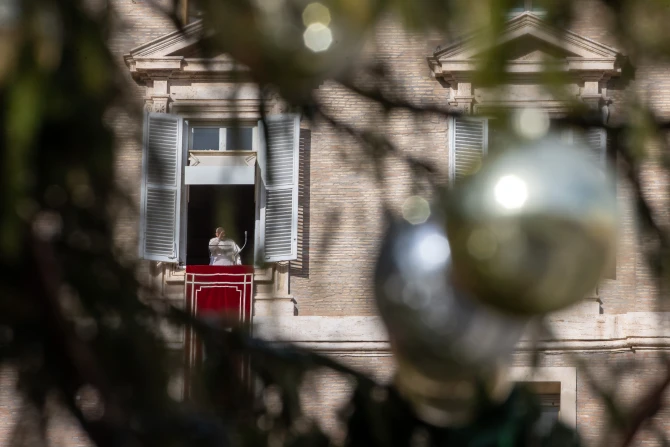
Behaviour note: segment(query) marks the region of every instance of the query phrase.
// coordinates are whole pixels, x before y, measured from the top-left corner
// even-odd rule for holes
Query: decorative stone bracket
[[[145,99],[145,111],[160,113],[168,113],[170,100],[169,89],[169,77],[164,76],[164,77],[153,78],[153,81],[148,82],[147,89],[147,95]]]
[[[270,267],[265,269],[262,275],[255,275],[254,311],[254,316],[284,316],[295,315],[297,311],[294,298],[289,292],[289,262],[279,262]]]

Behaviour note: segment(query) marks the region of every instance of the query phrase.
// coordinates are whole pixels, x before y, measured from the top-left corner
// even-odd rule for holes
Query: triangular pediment
[[[556,61],[570,57],[579,57],[578,55],[565,49],[531,35],[524,35],[499,45],[498,49],[511,61]],[[473,58],[478,58],[481,53],[473,55]]]
[[[207,55],[203,54],[200,43],[207,38],[201,19],[186,26],[182,29],[171,32],[149,42],[132,49],[124,58],[127,65],[134,76],[146,77],[163,76],[167,74],[171,76],[177,76],[181,74],[192,77],[199,75],[208,76],[217,75],[244,70],[227,54]]]
[[[473,33],[464,37],[444,48],[438,48],[428,60],[435,74],[448,79],[475,71],[477,62],[483,54],[494,49],[499,50],[507,57],[512,72],[523,74],[535,73],[541,71],[541,64],[550,61],[563,66],[565,71],[580,72],[600,72],[604,75],[611,76],[619,73],[618,62],[621,55],[615,49],[569,31],[557,29],[532,13],[526,12],[509,20],[500,36],[494,45],[482,45],[482,33]]]

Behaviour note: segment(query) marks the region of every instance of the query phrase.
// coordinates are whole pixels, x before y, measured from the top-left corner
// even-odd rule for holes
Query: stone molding
[[[542,351],[623,351],[652,350],[670,350],[670,313],[636,312],[618,315],[556,316],[548,318],[547,322],[556,338],[541,337],[535,342],[531,333],[526,334],[517,347],[517,351],[530,351],[536,348]],[[254,336],[277,341],[290,341],[313,350],[327,352],[377,356],[383,353],[390,353],[387,333],[380,317],[324,317],[308,316],[286,317],[254,316]]]

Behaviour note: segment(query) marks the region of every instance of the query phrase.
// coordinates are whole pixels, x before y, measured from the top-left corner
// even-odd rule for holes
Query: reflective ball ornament
[[[617,223],[615,187],[605,169],[591,158],[589,148],[569,145],[556,138],[550,137],[526,143],[515,149],[501,150],[497,156],[490,157],[479,172],[467,179],[452,192],[445,201],[447,213],[446,228],[453,252],[455,274],[466,288],[475,294],[481,301],[505,311],[518,314],[543,314],[564,308],[578,301],[595,288],[605,269],[611,265],[615,254]]]
[[[414,225],[402,220],[393,221],[383,241],[375,272],[375,292],[377,307],[388,330],[390,342],[398,364],[395,382],[400,392],[411,404],[420,418],[434,425],[459,425],[468,423],[476,410],[478,382],[484,384],[489,398],[500,401],[506,398],[511,384],[505,377],[506,366],[526,324],[526,319],[512,317],[489,308],[455,287],[449,278],[451,271],[451,249],[439,219],[431,218],[427,222]]]

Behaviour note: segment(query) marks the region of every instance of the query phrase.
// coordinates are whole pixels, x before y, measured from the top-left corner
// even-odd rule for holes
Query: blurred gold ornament
[[[447,217],[446,226],[453,253],[455,279],[482,301],[505,311],[520,314],[542,314],[564,308],[576,302],[594,289],[603,272],[611,263],[615,254],[617,223],[615,187],[604,169],[589,157],[589,148],[568,145],[553,137],[530,141],[515,149],[503,150],[486,162],[480,171],[457,187],[446,201]]]

